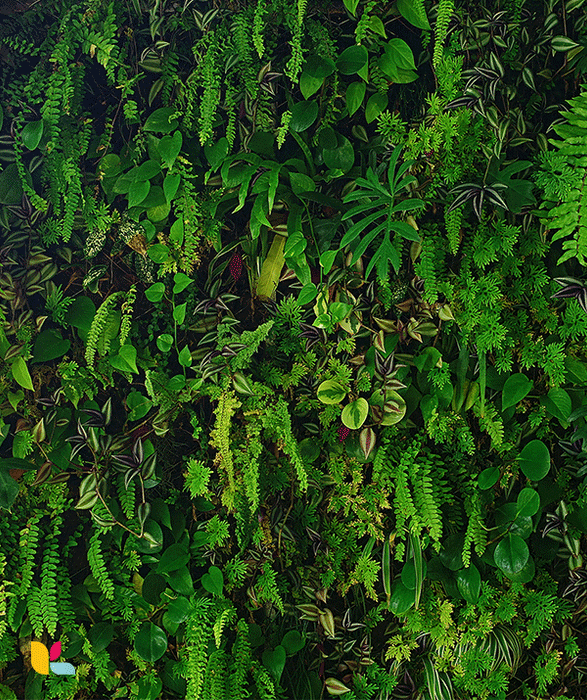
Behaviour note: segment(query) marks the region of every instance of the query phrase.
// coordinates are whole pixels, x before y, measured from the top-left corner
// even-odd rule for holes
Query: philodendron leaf
[[[526,397],[531,390],[533,385],[529,378],[525,375],[521,373],[517,373],[510,376],[505,383],[502,393],[502,411],[505,411],[509,407],[513,406]]]

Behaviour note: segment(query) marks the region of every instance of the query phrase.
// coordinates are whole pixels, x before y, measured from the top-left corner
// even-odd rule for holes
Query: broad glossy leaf
[[[337,60],[336,65],[340,73],[344,75],[350,75],[358,73],[363,68],[366,66],[368,59],[368,50],[363,46],[356,46],[351,46],[344,50]]]
[[[520,454],[519,459],[521,470],[527,478],[533,481],[538,481],[542,479],[547,475],[550,468],[550,455],[547,447],[541,440],[533,440],[525,446]]]
[[[167,637],[165,633],[161,628],[149,621],[144,621],[139,630],[134,641],[134,648],[139,657],[145,661],[153,663],[162,657],[167,648]]]
[[[529,550],[525,541],[518,535],[509,533],[497,544],[494,554],[494,560],[498,567],[506,574],[515,574],[521,571],[526,564],[529,558]]]
[[[299,132],[303,132],[315,122],[318,116],[319,111],[319,107],[316,101],[305,100],[294,104],[291,111],[292,115],[289,126],[292,131]]]

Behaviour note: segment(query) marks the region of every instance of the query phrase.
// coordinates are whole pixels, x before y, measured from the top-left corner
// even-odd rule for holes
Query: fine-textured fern
[[[85,359],[89,367],[94,367],[95,355],[98,349],[98,344],[102,342],[102,349],[104,349],[104,339],[112,336],[112,327],[115,322],[112,317],[111,313],[117,301],[124,297],[124,292],[116,292],[107,297],[97,310],[91,325],[86,341]],[[106,332],[108,328],[109,332]]]
[[[442,59],[444,43],[447,35],[448,26],[454,10],[454,0],[439,0],[435,30],[435,40],[432,63],[436,71]]]
[[[553,129],[563,140],[548,139],[550,143],[558,150],[554,153],[550,152],[542,155],[542,169],[535,177],[537,183],[544,191],[544,201],[541,209],[547,211],[541,220],[549,230],[555,230],[552,241],[564,239],[562,245],[564,252],[557,263],[559,265],[575,256],[583,267],[587,264],[587,157],[587,92],[583,92],[568,102],[572,108],[563,114],[567,123],[553,125]]]
[[[87,553],[88,561],[92,574],[105,597],[110,600],[114,598],[114,584],[105,563],[101,547],[100,532],[96,530],[90,538]]]

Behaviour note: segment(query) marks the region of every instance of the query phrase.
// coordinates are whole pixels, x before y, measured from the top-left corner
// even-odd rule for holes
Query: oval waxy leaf
[[[497,544],[494,554],[494,559],[497,566],[506,574],[515,574],[521,571],[526,564],[529,558],[529,548],[525,541],[518,535],[509,533]]]
[[[519,459],[521,470],[527,478],[533,481],[538,481],[544,478],[547,474],[550,468],[550,455],[547,447],[541,440],[533,440],[525,446],[520,454]]]

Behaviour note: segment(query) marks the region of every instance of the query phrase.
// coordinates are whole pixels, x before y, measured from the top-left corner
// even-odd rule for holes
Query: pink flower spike
[[[61,654],[61,642],[56,642],[54,643],[53,643],[50,649],[49,656],[51,662],[52,662],[57,660]]]
[[[229,269],[231,275],[236,282],[239,279],[242,271],[242,257],[239,251],[235,251],[232,257],[230,262]]]
[[[339,439],[339,443],[345,440],[348,435],[350,431],[348,427],[341,425],[338,430]]]

